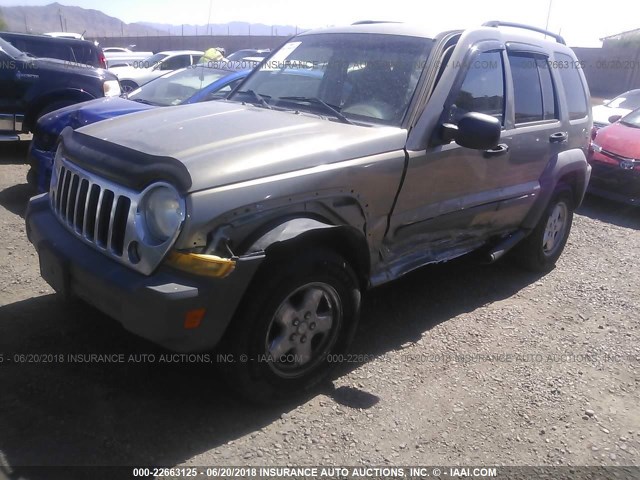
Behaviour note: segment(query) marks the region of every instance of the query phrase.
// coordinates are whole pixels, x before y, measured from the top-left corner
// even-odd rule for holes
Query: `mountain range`
[[[8,31],[27,33],[42,33],[56,31],[65,31],[79,33],[83,33],[86,38],[100,37],[185,35],[269,35],[288,36],[296,33],[298,27],[287,25],[268,25],[243,22],[231,22],[222,24],[196,25],[178,25],[143,22],[132,23],[128,24],[117,18],[108,15],[98,10],[84,8],[76,6],[65,6],[56,2],[43,6],[22,6],[0,7],[0,16],[4,19]]]

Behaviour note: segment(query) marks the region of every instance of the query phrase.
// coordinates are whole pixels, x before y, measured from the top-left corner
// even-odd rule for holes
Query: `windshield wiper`
[[[353,125],[353,123],[346,117],[335,107],[331,105],[316,97],[290,96],[285,96],[283,97],[279,97],[279,99],[284,100],[288,100],[308,103],[322,106],[325,110],[325,111],[329,112],[343,123],[349,124]]]
[[[254,97],[260,104],[262,106],[269,109],[273,109],[273,108],[265,99],[265,97],[259,94],[250,88],[249,90],[238,91],[237,93],[242,94],[248,94]]]
[[[128,100],[132,100],[136,102],[152,106],[158,106],[158,104],[152,102],[141,98],[131,98],[127,97]]]

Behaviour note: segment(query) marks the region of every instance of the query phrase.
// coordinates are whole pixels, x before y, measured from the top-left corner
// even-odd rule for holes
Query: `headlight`
[[[144,218],[145,229],[149,236],[145,239],[152,241],[145,243],[161,244],[173,237],[180,227],[185,217],[184,204],[177,191],[167,185],[159,185],[148,191],[141,203],[141,212]]]
[[[103,87],[104,94],[106,97],[113,96],[117,96],[121,95],[121,91],[120,86],[118,80],[108,80],[104,82]]]

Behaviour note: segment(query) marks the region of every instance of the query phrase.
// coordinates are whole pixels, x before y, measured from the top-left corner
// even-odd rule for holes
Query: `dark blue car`
[[[52,167],[59,135],[65,127],[70,126],[74,129],[93,123],[115,117],[158,107],[182,105],[219,99],[223,98],[249,74],[249,70],[237,71],[215,69],[202,64],[169,73],[148,83],[126,96],[101,98],[59,109],[41,117],[37,122],[29,152],[29,161],[31,168],[27,176],[28,181],[39,193],[48,191]]]

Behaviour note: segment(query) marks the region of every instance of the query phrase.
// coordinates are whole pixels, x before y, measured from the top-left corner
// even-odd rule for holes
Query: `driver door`
[[[474,45],[462,62],[453,63],[446,68],[459,69],[448,95],[433,135],[438,136],[438,127],[444,123],[455,123],[464,113],[477,112],[493,116],[502,122],[502,133],[499,145],[491,150],[475,150],[463,147],[453,142],[448,143],[436,142],[424,151],[408,152],[408,165],[405,179],[391,218],[385,244],[391,265],[398,264],[395,269],[404,271],[429,263],[451,259],[475,249],[501,227],[497,217],[498,204],[509,197],[518,196],[513,190],[517,182],[510,178],[513,172],[510,163],[511,138],[505,124],[507,99],[509,94],[504,46],[492,41]]]

